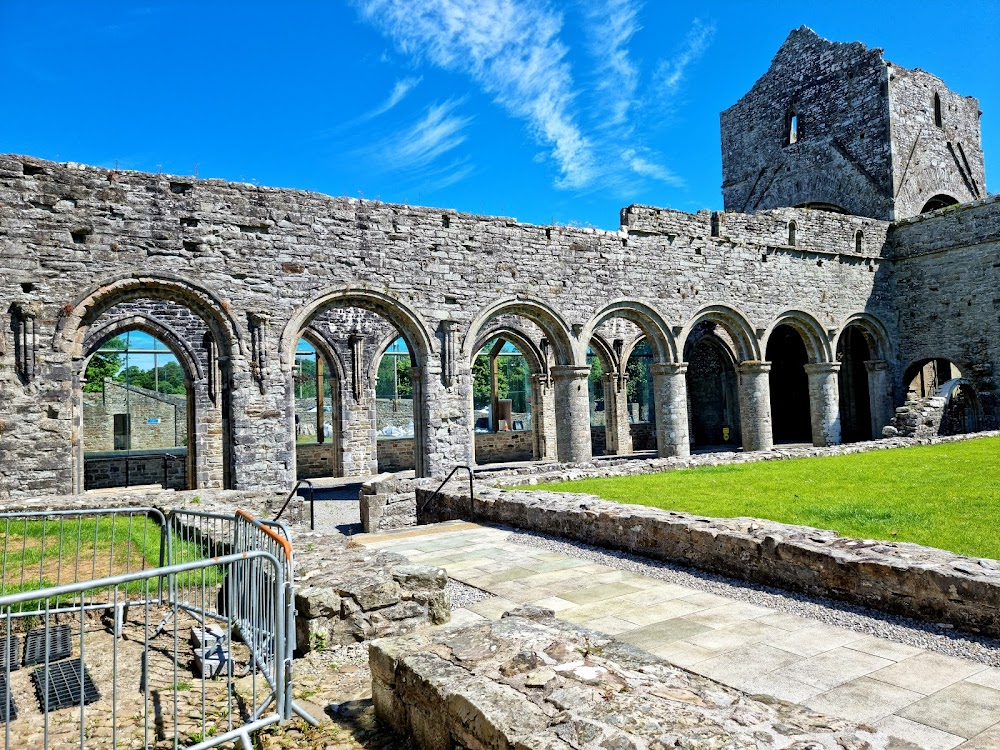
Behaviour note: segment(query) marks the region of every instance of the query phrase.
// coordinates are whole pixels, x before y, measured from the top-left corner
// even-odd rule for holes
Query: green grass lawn
[[[831,457],[779,460],[749,464],[695,468],[650,475],[581,480],[544,485],[547,490],[592,493],[609,500],[715,517],[753,517],[834,530],[846,536],[913,542],[966,555],[1000,559],[1000,438],[985,438],[934,446],[922,446]]]

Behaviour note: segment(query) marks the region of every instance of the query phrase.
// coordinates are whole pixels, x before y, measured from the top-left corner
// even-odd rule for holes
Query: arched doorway
[[[153,485],[171,489],[188,489],[196,486],[195,466],[194,415],[192,404],[192,362],[180,351],[149,331],[138,328],[126,328],[107,335],[93,346],[87,358],[82,385],[82,426],[83,486],[85,490]]]
[[[769,385],[771,406],[773,438],[775,443],[812,443],[812,434],[808,377],[804,368],[809,359],[804,340],[798,331],[788,324],[780,324],[771,333],[768,339],[765,357],[771,364]]]
[[[704,449],[725,449],[740,446],[741,440],[737,375],[734,348],[726,331],[712,322],[704,322],[695,328],[685,342],[684,359],[688,362],[687,385],[691,441],[694,447]]]
[[[837,358],[841,365],[839,373],[839,395],[842,441],[846,443],[873,439],[872,408],[872,397],[867,363],[873,359],[873,353],[863,329],[856,325],[849,325],[843,331],[837,344]]]

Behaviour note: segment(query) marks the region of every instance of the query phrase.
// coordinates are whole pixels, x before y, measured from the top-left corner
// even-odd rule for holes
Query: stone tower
[[[985,197],[984,161],[981,147],[978,100],[950,92],[940,79],[919,69],[907,70],[884,60],[881,49],[870,49],[860,43],[830,42],[804,26],[792,31],[774,58],[769,69],[739,101],[721,114],[724,204],[727,211],[749,212],[780,207],[812,207],[888,220],[904,218],[947,205]]]

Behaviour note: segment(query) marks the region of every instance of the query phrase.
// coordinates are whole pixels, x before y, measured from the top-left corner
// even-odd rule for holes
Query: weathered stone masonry
[[[996,423],[995,381],[998,270],[994,263],[1000,203],[986,199],[898,223],[807,208],[692,214],[634,204],[622,211],[619,232],[524,224],[508,219],[183,177],[116,171],[10,155],[0,160],[0,497],[81,490],[83,485],[82,380],[87,360],[103,339],[137,326],[171,344],[191,381],[188,475],[193,486],[278,489],[293,483],[296,466],[292,372],[296,340],[304,334],[332,361],[341,428],[328,463],[338,473],[374,472],[372,372],[377,352],[398,331],[412,351],[416,473],[439,476],[474,457],[471,360],[488,335],[509,328],[532,364],[533,456],[578,462],[592,456],[586,353],[589,345],[605,362],[609,450],[631,450],[621,376],[631,347],[643,335],[652,347],[657,449],[661,455],[684,455],[693,436],[692,421],[705,407],[706,389],[687,387],[706,357],[688,358],[695,343],[708,339],[729,361],[737,403],[728,409],[745,450],[767,449],[780,429],[806,431],[791,438],[827,445],[841,441],[838,345],[853,330],[867,341],[870,432],[877,435],[905,396],[904,372],[911,363],[926,357],[949,357],[983,392],[984,428]],[[829,43],[795,31],[777,58],[811,54]],[[768,387],[795,366],[804,373],[795,405]],[[801,342],[802,354],[779,352],[771,342],[790,329]],[[836,55],[871,56],[861,45],[839,45]],[[808,204],[831,202],[818,185]],[[804,123],[800,145],[806,148],[810,131]],[[799,88],[811,83],[796,73]]]

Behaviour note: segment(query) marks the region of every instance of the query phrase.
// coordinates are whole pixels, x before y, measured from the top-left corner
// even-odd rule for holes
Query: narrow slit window
[[[796,246],[796,233],[797,227],[795,222],[792,221],[788,223],[787,231],[788,229],[788,237],[787,246]]]
[[[799,119],[797,114],[793,109],[789,109],[786,115],[786,125],[785,142],[787,146],[795,143],[799,140],[800,131],[799,130]]]
[[[934,122],[937,127],[943,127],[942,110],[941,100],[939,95],[936,91],[933,96],[933,102]]]
[[[856,253],[861,253],[863,248],[863,232],[859,230],[855,235],[855,249]]]

